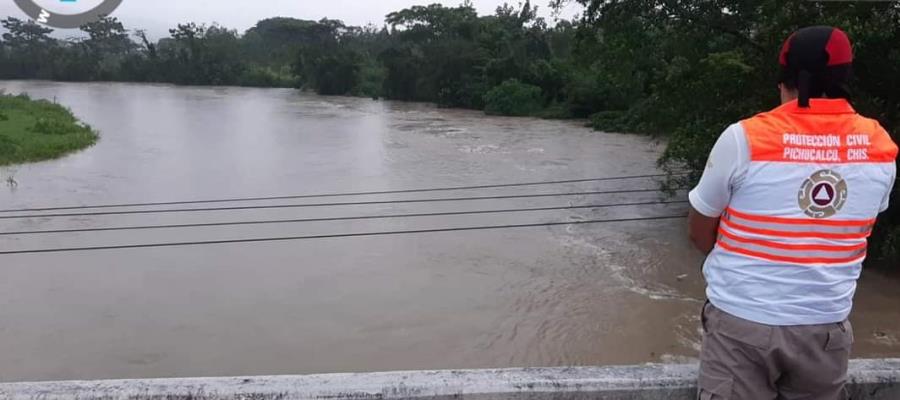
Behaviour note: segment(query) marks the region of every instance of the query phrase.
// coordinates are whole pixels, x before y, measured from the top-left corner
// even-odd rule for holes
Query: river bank
[[[79,121],[67,108],[46,100],[32,100],[26,95],[16,95],[0,94],[0,167],[16,164],[34,162],[57,158],[67,154],[94,145],[99,136],[91,127]]]

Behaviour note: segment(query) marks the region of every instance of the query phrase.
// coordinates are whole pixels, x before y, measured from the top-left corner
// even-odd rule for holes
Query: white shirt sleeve
[[[886,194],[881,207],[880,212],[887,211],[890,205],[890,199],[893,192],[893,188],[896,182],[897,174],[896,165],[893,165],[892,168],[893,169],[891,182],[895,182],[892,185],[892,189]]]
[[[732,195],[742,182],[748,170],[750,159],[748,142],[742,125],[738,123],[731,126],[721,135],[710,154],[706,168],[698,185],[689,195],[690,203],[695,210],[705,216],[712,218],[720,217],[728,206]]]

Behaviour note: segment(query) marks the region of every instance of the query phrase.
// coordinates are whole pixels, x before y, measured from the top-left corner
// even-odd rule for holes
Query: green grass
[[[92,145],[97,141],[98,135],[90,127],[80,122],[68,109],[44,100],[33,100],[23,95],[15,96],[0,94],[0,166],[40,161],[57,158],[74,151],[83,149]]]

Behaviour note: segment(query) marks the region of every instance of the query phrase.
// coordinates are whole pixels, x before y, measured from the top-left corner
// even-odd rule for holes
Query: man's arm
[[[705,254],[709,254],[713,249],[717,241],[718,229],[720,221],[720,217],[711,218],[699,213],[695,208],[691,207],[688,218],[689,232],[689,237],[696,248]]]
[[[720,217],[730,203],[735,184],[740,181],[749,161],[749,149],[743,129],[739,123],[730,127],[721,135],[710,154],[706,169],[697,187],[689,193],[691,208],[688,220],[690,238],[696,248],[705,254],[709,254],[714,248],[717,240]]]

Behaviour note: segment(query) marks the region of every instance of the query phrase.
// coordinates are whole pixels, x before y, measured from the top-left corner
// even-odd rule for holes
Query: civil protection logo
[[[802,184],[799,194],[799,206],[807,215],[813,218],[820,219],[830,218],[838,213],[845,205],[849,194],[848,185],[841,175],[834,171],[830,170],[820,170],[814,174]]]
[[[46,10],[34,0],[14,0],[18,7],[31,18],[40,23],[52,27],[63,29],[73,29],[78,28],[86,24],[97,21],[102,17],[111,14],[121,4],[123,0],[105,0],[100,4],[89,10],[74,14],[64,14]],[[60,0],[61,2],[70,3],[74,3],[78,0]]]

